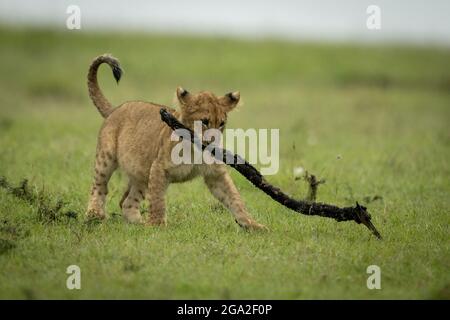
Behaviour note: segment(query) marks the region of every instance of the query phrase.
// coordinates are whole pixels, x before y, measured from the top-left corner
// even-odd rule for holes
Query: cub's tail
[[[102,116],[105,118],[113,111],[113,107],[109,101],[105,97],[99,87],[97,79],[97,73],[99,66],[103,63],[107,63],[111,68],[115,79],[118,83],[121,77],[123,72],[121,68],[117,59],[112,56],[108,54],[104,54],[94,59],[90,66],[88,74],[88,85],[89,95],[95,105]]]

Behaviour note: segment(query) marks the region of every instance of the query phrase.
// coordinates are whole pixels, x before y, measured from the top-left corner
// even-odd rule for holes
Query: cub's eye
[[[220,127],[224,127],[225,123],[226,122],[222,121],[219,126]]]
[[[209,120],[207,119],[202,119],[201,121],[204,126],[208,126],[209,124]]]

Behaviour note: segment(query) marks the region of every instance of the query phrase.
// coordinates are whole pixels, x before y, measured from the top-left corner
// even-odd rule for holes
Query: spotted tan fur
[[[132,223],[144,223],[139,208],[140,203],[146,198],[150,201],[149,219],[146,223],[152,225],[166,225],[165,202],[165,193],[170,183],[182,182],[190,180],[198,176],[202,176],[211,193],[231,211],[237,223],[245,229],[265,229],[265,227],[253,220],[247,212],[239,194],[224,164],[188,164],[174,165],[171,159],[171,151],[176,142],[170,140],[171,130],[160,118],[159,111],[162,106],[157,104],[138,101],[126,102],[115,109],[102,94],[97,81],[97,70],[102,63],[106,63],[112,68],[116,81],[120,80],[121,72],[118,60],[109,55],[103,55],[96,58],[90,66],[88,77],[88,85],[90,97],[100,113],[105,119],[98,137],[95,166],[95,175],[87,211],[88,217],[105,218],[105,199],[108,192],[108,181],[115,170],[120,167],[129,177],[129,185],[120,203],[125,219]],[[204,127],[224,129],[228,112],[235,108],[240,98],[239,91],[218,97],[210,92],[190,93],[180,87],[175,91],[180,111],[168,108],[183,124],[192,129],[195,120],[208,119],[209,125]]]

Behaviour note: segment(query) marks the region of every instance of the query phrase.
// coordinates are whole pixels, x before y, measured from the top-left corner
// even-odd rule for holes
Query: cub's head
[[[240,98],[240,92],[232,92],[218,97],[211,92],[205,91],[194,94],[178,86],[176,93],[181,111],[182,122],[186,126],[192,129],[194,128],[194,121],[201,121],[203,131],[214,128],[223,131],[226,124],[228,111],[229,112],[234,109],[238,103]]]

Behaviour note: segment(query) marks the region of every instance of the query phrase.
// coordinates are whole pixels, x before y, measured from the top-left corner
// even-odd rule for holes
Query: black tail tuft
[[[120,66],[114,66],[116,65],[112,66],[113,75],[117,83],[119,83],[120,80],[123,73],[122,68],[121,70]]]

